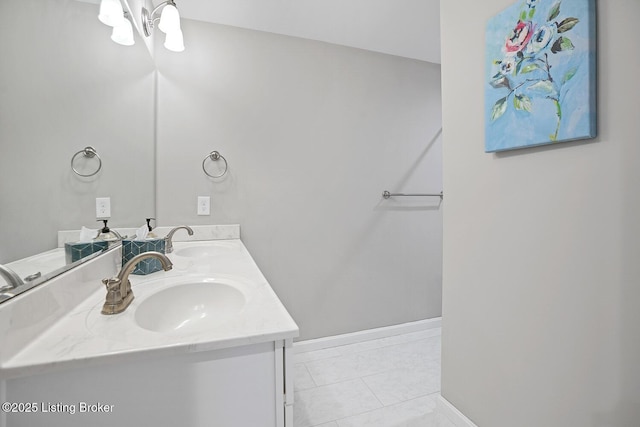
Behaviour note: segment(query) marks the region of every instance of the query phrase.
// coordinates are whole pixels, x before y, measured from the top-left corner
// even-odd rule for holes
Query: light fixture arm
[[[176,7],[176,5],[174,1],[172,0],[168,0],[161,3],[157,6],[155,7],[151,13],[152,18],[163,6],[170,5]],[[158,17],[157,16],[154,20],[154,21],[160,18]]]
[[[176,7],[175,1],[171,0],[166,0],[154,8],[150,14],[147,9],[143,7],[142,10],[142,17],[143,31],[146,37],[148,37],[152,34],[152,30],[154,26],[155,21],[159,20],[160,18],[158,11],[165,6],[170,5]]]

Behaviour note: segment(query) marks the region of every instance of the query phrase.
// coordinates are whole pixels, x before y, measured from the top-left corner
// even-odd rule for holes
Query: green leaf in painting
[[[526,11],[522,11],[522,13],[520,15],[520,21],[526,21],[527,16],[527,12]]]
[[[560,11],[560,9],[561,1],[559,1],[553,5],[549,13],[548,20],[549,22],[553,20],[559,15]]]
[[[577,18],[571,17],[565,19],[557,25],[557,29],[558,33],[563,33],[573,28],[579,21]]]
[[[522,68],[521,73],[522,74],[530,73],[531,72],[541,68],[539,65],[534,63],[535,64],[530,64]]]
[[[527,90],[531,91],[535,93],[547,96],[555,95],[556,91],[554,87],[552,82],[548,80],[541,80],[528,87]]]
[[[571,40],[565,37],[561,36],[554,43],[551,48],[551,52],[555,54],[556,53],[563,51],[572,50],[575,48]]]
[[[529,112],[531,112],[532,104],[531,99],[525,95],[516,95],[514,98],[514,106],[517,110],[521,110]]]
[[[562,82],[563,84],[570,80],[572,78],[573,78],[576,73],[578,68],[576,67],[572,68],[564,75]]]
[[[556,108],[556,113],[559,120],[562,119],[562,108],[560,102],[556,99],[554,99],[554,101]]]
[[[552,98],[556,107],[556,113],[558,118],[555,133],[549,136],[550,140],[554,142],[557,141],[558,134],[560,129],[562,117],[562,108],[560,103],[558,99],[556,98]]]
[[[530,20],[534,17],[536,9],[534,8],[533,8],[529,10],[529,20]]]
[[[492,120],[493,121],[497,119],[502,116],[505,112],[507,107],[507,97],[506,97],[499,99],[495,104],[492,110],[491,118]]]
[[[502,76],[498,78],[491,81],[490,80],[490,85],[495,88],[498,88],[505,87],[509,89],[511,88],[510,85],[509,81],[506,77]]]

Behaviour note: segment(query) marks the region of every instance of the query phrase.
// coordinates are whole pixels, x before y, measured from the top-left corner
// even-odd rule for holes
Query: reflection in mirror
[[[155,196],[154,179],[154,115],[155,67],[149,52],[136,33],[136,45],[125,47],[111,41],[111,29],[98,21],[98,4],[67,0],[22,0],[0,2],[0,153],[0,264],[15,268],[22,278],[38,273],[42,276],[30,282],[36,283],[66,264],[64,249],[58,245],[58,230],[79,230],[84,226],[98,231],[100,224],[96,222],[96,198],[109,196],[111,204],[110,227],[138,227],[148,217],[154,217]],[[81,174],[73,172],[71,157],[87,147],[94,147],[99,157],[79,155],[72,164]],[[0,278],[0,289],[5,285],[4,279]],[[97,168],[99,160],[100,170],[88,177]]]
[[[121,242],[110,242],[104,249],[97,251],[70,263],[68,259],[61,259],[65,254],[56,249],[11,263],[6,266],[0,265],[0,269],[7,273],[0,276],[14,276],[17,280],[12,280],[8,277],[4,277],[6,282],[0,285],[0,303],[7,301],[14,297],[23,293],[85,262],[89,261],[106,252],[121,246]],[[36,271],[36,273],[27,274],[31,271]]]

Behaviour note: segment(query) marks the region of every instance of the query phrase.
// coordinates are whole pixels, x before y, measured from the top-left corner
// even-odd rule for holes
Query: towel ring
[[[71,160],[71,165],[73,172],[82,177],[90,177],[95,175],[101,170],[102,166],[102,161],[100,157],[92,146],[88,146],[74,154]],[[98,161],[98,168],[93,173],[87,174],[83,174],[78,171],[74,166],[74,162],[76,158],[79,154],[83,154],[85,158],[90,158],[97,157]]]
[[[204,159],[202,163],[202,168],[205,174],[210,177],[213,178],[219,178],[225,175],[227,171],[228,167],[228,164],[225,158],[217,151],[213,151],[207,155]],[[212,175],[208,173],[205,167],[205,162],[206,164],[207,159],[211,159],[213,161],[217,161],[221,159],[224,161],[224,170],[218,175]]]

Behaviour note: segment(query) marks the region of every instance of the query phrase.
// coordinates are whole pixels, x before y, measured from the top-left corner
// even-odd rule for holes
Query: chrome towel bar
[[[391,192],[385,190],[382,194],[383,199],[388,199],[391,197],[401,196],[402,197],[425,196],[428,196],[439,197],[442,201],[444,196],[442,191],[438,194],[415,194],[393,193],[389,193]]]

